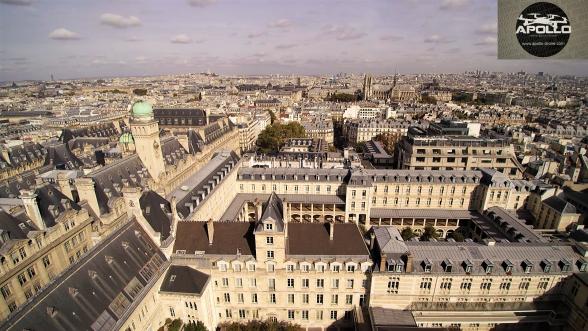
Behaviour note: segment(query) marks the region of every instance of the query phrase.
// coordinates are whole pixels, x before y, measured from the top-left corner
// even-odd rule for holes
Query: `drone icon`
[[[553,14],[547,14],[547,16],[543,16],[537,13],[529,13],[528,15],[533,17],[529,18],[526,18],[521,14],[518,19],[524,22],[522,26],[537,25],[547,25],[552,27],[555,29],[560,24],[568,24],[568,19],[559,15]]]

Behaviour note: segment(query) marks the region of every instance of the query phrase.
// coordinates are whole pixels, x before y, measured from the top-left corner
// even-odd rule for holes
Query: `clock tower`
[[[149,103],[142,101],[138,101],[133,104],[130,121],[130,126],[135,145],[136,152],[144,165],[155,182],[159,182],[160,175],[165,172],[165,167],[159,135],[159,129],[158,124],[154,119],[152,107]]]

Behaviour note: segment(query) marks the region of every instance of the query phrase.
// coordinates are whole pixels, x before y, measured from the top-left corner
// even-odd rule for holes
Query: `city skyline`
[[[316,3],[301,0],[294,3],[263,1],[195,0],[179,0],[164,4],[151,0],[140,5],[133,1],[108,1],[96,3],[75,3],[68,1],[53,3],[37,0],[1,0],[0,29],[0,81],[49,79],[53,74],[56,79],[176,74],[209,70],[222,74],[330,74],[338,72],[404,73],[451,73],[478,69],[490,71],[542,71],[557,74],[587,75],[586,61],[528,60],[496,60],[496,4],[485,1],[467,0],[420,1],[409,0],[389,2],[376,0],[363,2],[339,1]]]

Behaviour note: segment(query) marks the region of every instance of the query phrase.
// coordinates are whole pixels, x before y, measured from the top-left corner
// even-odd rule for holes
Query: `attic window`
[[[545,273],[549,273],[551,271],[552,263],[549,261],[545,259],[541,261],[541,263],[543,270]]]
[[[564,258],[560,261],[561,270],[565,272],[571,271],[572,264],[571,263],[571,262]]]
[[[584,260],[578,260],[577,263],[578,268],[580,272],[586,272],[588,269],[588,262]]]
[[[452,264],[451,260],[447,259],[446,259],[442,262],[442,266],[445,272],[451,273],[452,271]]]
[[[170,280],[170,282],[174,282],[176,277],[176,275],[171,275]]]
[[[494,267],[493,263],[489,260],[488,261],[487,259],[483,261],[482,265],[485,270],[486,273],[489,274],[493,271],[493,267]]]
[[[148,216],[150,213],[150,206],[147,206],[145,210],[145,212]]]
[[[429,259],[425,259],[422,263],[424,270],[424,272],[429,273],[431,272],[431,266],[432,266],[430,261]]]
[[[273,224],[271,223],[266,223],[265,226],[265,230],[269,231],[273,230]]]
[[[472,262],[470,260],[466,260],[463,262],[463,266],[466,273],[468,274],[472,272],[473,266]]]
[[[506,273],[512,273],[513,269],[513,265],[508,259],[503,262],[503,266],[505,270]]]
[[[524,260],[522,264],[525,273],[530,273],[532,271],[533,265],[529,260]]]

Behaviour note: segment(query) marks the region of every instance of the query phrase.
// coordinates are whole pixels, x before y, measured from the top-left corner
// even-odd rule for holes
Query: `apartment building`
[[[324,140],[327,144],[332,145],[334,142],[334,132],[333,123],[330,119],[322,118],[317,118],[311,122],[307,121],[304,121],[301,123],[305,130],[306,137],[320,139]]]
[[[13,313],[32,299],[35,294],[41,291],[68,267],[84,257],[87,251],[93,246],[92,233],[93,219],[86,210],[59,191],[59,189],[51,185],[45,184],[33,190],[23,190],[21,196],[23,207],[13,207],[11,213],[0,209],[0,246],[1,252],[0,275],[0,320],[6,319],[9,314]]]
[[[505,139],[499,139],[479,138],[467,136],[420,136],[411,134],[400,141],[398,167],[403,169],[420,170],[469,170],[479,168],[491,168],[508,175],[512,178],[522,178],[522,169],[516,158],[513,145]]]
[[[401,136],[406,135],[410,126],[410,122],[404,122],[391,119],[369,119],[365,120],[351,120],[344,123],[344,134],[348,142],[355,144],[371,140],[373,138],[379,134],[390,133],[401,135]]]

